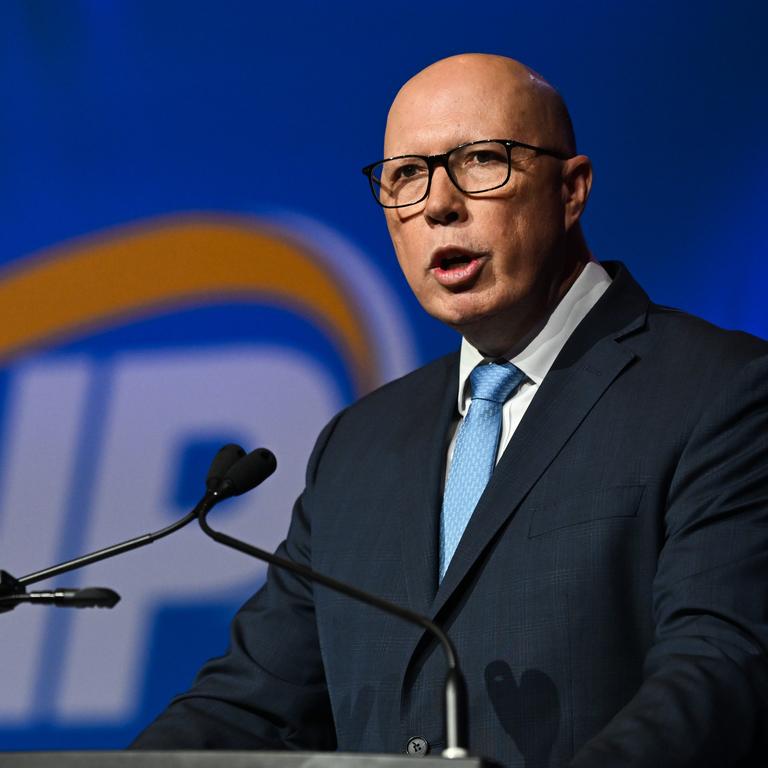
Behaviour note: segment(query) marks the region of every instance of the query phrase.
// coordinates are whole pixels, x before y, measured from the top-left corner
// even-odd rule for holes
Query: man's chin
[[[482,331],[483,328],[493,323],[497,313],[479,307],[471,308],[442,307],[429,312],[433,317],[464,336]]]
[[[531,323],[528,318],[522,317],[509,307],[483,306],[478,305],[461,307],[441,305],[428,313],[436,319],[455,330],[477,349],[487,356],[502,355],[515,348],[530,329]]]

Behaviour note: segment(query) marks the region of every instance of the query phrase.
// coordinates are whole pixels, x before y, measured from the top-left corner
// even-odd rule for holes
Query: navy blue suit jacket
[[[624,268],[610,265],[615,281],[568,341],[529,407],[485,490],[441,585],[437,583],[437,538],[447,439],[456,408],[458,355],[448,356],[378,390],[338,415],[321,434],[309,463],[306,489],[297,503],[282,554],[434,618],[452,636],[460,655],[468,684],[471,751],[509,766],[590,768],[759,765],[768,689],[768,344],[748,335],[722,331],[696,318],[652,304]],[[243,607],[234,620],[229,654],[206,664],[191,690],[179,697],[134,744],[143,748],[289,748],[402,753],[410,736],[424,736],[435,753],[444,745],[440,704],[445,662],[434,640],[412,625],[273,569],[264,588]]]

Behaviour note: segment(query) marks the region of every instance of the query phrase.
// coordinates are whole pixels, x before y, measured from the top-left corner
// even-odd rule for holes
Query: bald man
[[[577,152],[568,112],[555,90],[525,66],[503,57],[465,55],[436,62],[400,90],[388,116],[383,159],[365,168],[375,201],[382,207],[400,266],[423,309],[462,334],[461,350],[384,387],[337,415],[319,437],[281,554],[430,616],[452,637],[463,662],[469,696],[470,751],[514,767],[759,766],[768,686],[768,344],[651,303],[623,265],[592,259],[579,224],[592,182],[591,162]],[[265,586],[236,615],[229,653],[205,665],[191,690],[179,697],[135,743],[141,748],[262,748],[438,754],[445,743],[440,706],[445,662],[433,639],[415,627],[273,569]]]

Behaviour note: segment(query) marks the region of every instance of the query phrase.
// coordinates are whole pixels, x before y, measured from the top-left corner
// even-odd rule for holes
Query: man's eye
[[[489,150],[479,150],[470,154],[467,159],[470,164],[485,165],[496,163],[506,163],[506,157],[501,155],[499,153]]]
[[[405,180],[413,178],[421,174],[422,168],[415,164],[408,164],[400,167],[394,172],[393,178],[395,181],[400,180]]]

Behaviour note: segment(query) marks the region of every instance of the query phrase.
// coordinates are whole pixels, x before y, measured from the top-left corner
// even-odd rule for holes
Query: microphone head
[[[246,455],[245,451],[241,446],[234,444],[227,444],[220,449],[215,456],[209,468],[206,480],[206,488],[210,491],[215,491],[219,488],[227,473],[238,461]]]
[[[229,469],[224,478],[222,485],[226,485],[229,495],[239,495],[251,490],[263,482],[275,471],[277,464],[274,454],[266,448],[260,448],[253,451],[239,460]]]
[[[91,587],[74,590],[72,595],[62,604],[80,608],[88,607],[111,608],[115,606],[120,600],[120,595],[111,589],[96,587]]]

